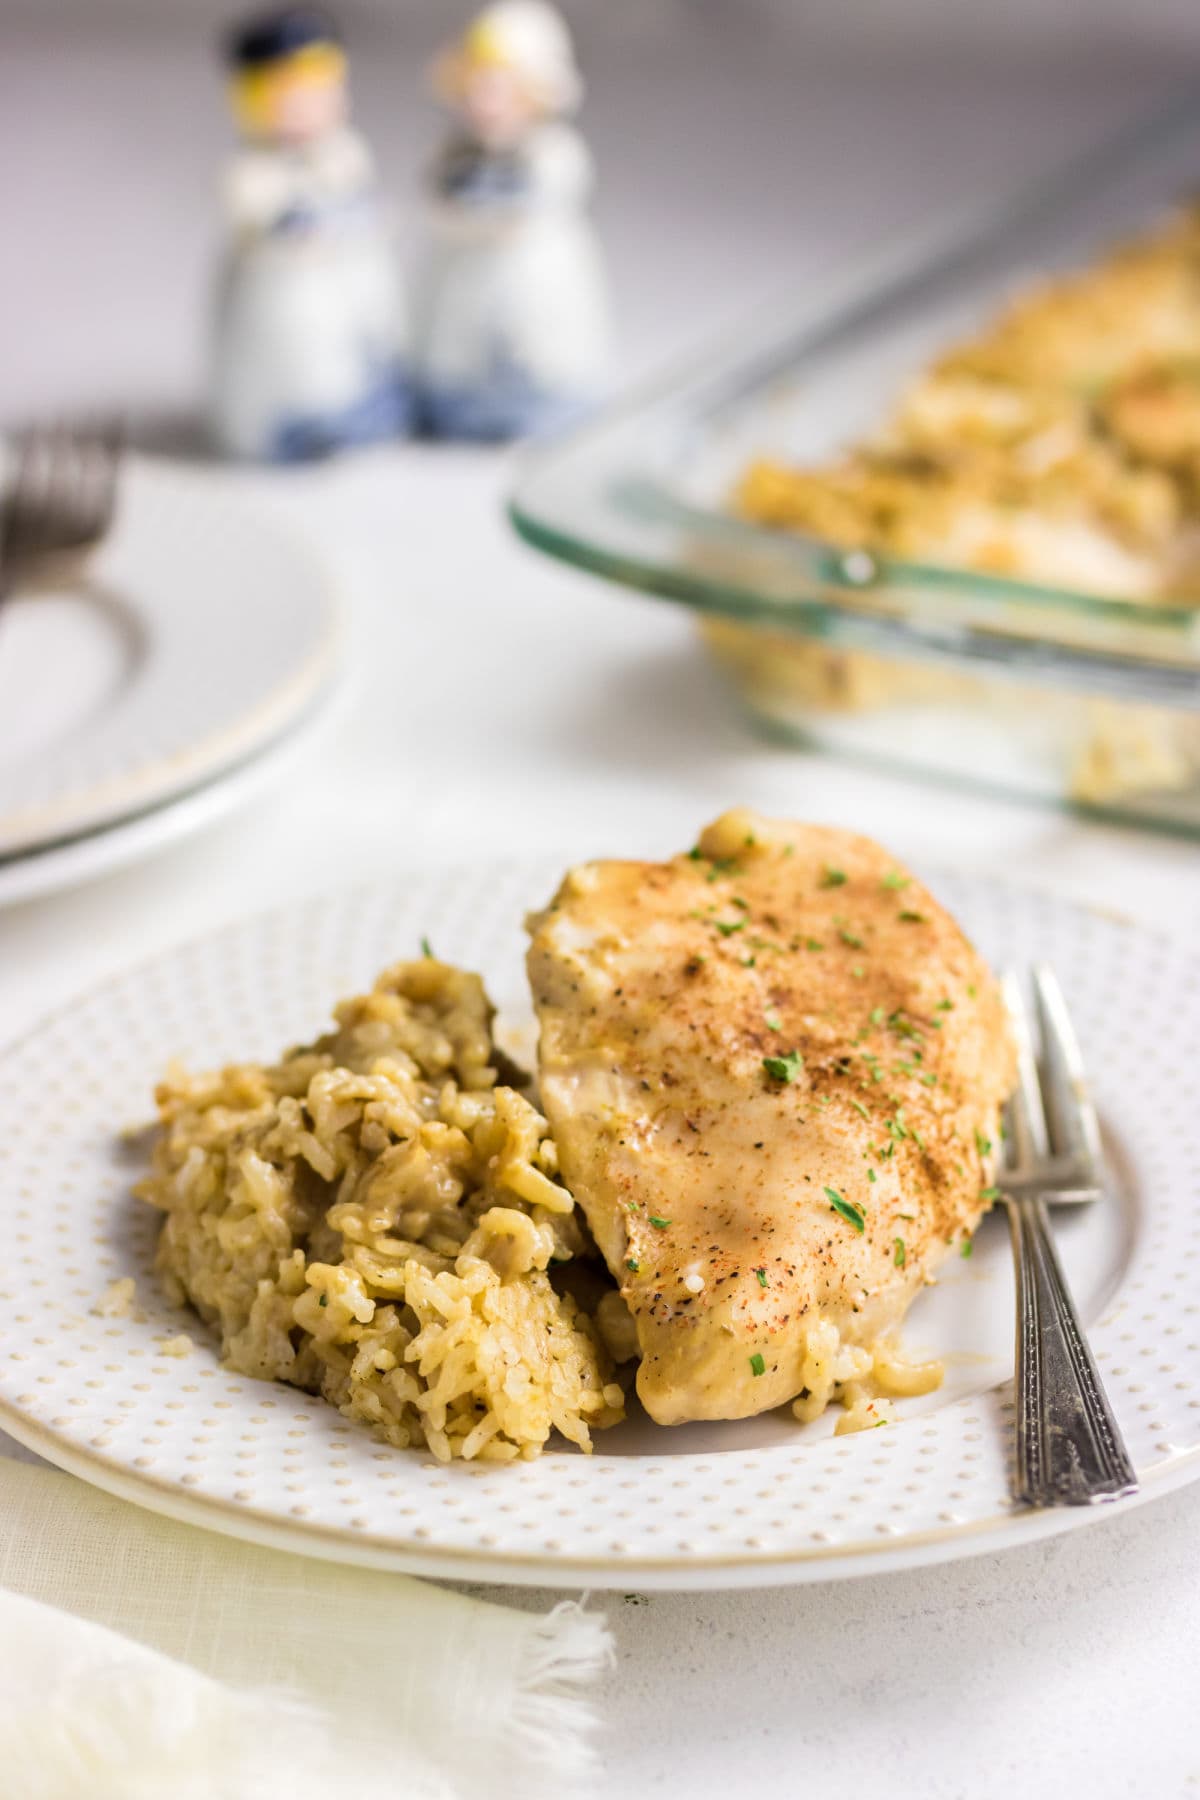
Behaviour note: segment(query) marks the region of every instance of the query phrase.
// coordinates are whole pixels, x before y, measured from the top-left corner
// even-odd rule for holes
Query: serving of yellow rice
[[[554,1430],[587,1451],[591,1432],[623,1417],[623,1393],[590,1316],[548,1271],[583,1257],[590,1248],[571,1195],[558,1179],[556,1151],[546,1124],[493,1044],[491,1007],[479,977],[426,957],[385,970],[371,991],[337,1006],[334,1030],[272,1064],[240,1064],[195,1077],[173,1067],[156,1092],[161,1123],[150,1173],[137,1192],[165,1214],[157,1255],[158,1272],[172,1298],[191,1305],[217,1331],[227,1367],[316,1392],[399,1447],[425,1447],[437,1457],[507,1460],[537,1456]]]

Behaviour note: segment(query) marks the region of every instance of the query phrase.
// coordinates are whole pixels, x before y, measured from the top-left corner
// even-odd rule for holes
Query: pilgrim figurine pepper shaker
[[[327,14],[307,7],[295,7],[243,21],[227,39],[231,104],[243,140],[228,169],[225,193],[229,239],[218,300],[213,358],[211,406],[215,436],[230,456],[278,462],[302,461],[394,435],[407,426],[410,404],[403,355],[403,301],[397,257],[376,191],[370,151],[347,121],[347,63],[340,32]]]
[[[498,440],[545,430],[568,420],[596,398],[603,383],[609,340],[606,283],[600,245],[585,210],[592,179],[590,157],[584,141],[567,120],[581,102],[582,86],[569,33],[560,15],[543,0],[501,0],[483,10],[461,40],[440,57],[434,69],[435,90],[459,117],[431,172],[432,204],[427,249],[414,300],[413,372],[420,423],[437,436]]]

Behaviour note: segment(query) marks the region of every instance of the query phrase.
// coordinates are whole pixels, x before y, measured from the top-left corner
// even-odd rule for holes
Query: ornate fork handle
[[[1137,1478],[1112,1413],[1062,1273],[1042,1197],[1036,1195],[1006,1196],[1017,1275],[1016,1401],[1017,1496],[1034,1506],[1079,1505],[1113,1499],[1136,1490]]]

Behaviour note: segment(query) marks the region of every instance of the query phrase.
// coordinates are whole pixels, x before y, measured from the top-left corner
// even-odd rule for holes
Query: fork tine
[[[1038,965],[1033,972],[1034,998],[1042,1048],[1041,1065],[1043,1094],[1054,1153],[1076,1158],[1084,1183],[1100,1187],[1103,1177],[1103,1152],[1097,1113],[1090,1096],[1082,1055],[1058,979],[1046,965]]]
[[[1020,984],[1013,972],[1003,976],[1002,989],[1017,1046],[1018,1082],[1007,1108],[1008,1134],[1004,1147],[1004,1161],[1008,1167],[1023,1170],[1049,1156],[1049,1141],[1030,1019]]]
[[[101,488],[96,503],[98,533],[106,535],[113,522],[117,504],[118,478],[125,438],[125,428],[120,418],[112,417],[102,422],[97,439],[103,453]]]
[[[21,432],[17,439],[15,467],[5,507],[5,555],[16,560],[29,554],[31,545],[36,545],[41,514],[41,497],[45,460],[43,434],[35,428]]]
[[[85,448],[61,421],[54,427],[51,437],[51,457],[47,514],[58,528],[59,542],[63,548],[72,548],[78,533],[78,520],[84,501],[84,486],[87,476],[87,457]]]
[[[115,509],[116,489],[122,434],[120,422],[114,418],[94,420],[74,437],[74,445],[79,464],[77,492],[77,526],[81,542],[89,542],[105,534],[111,524]]]
[[[95,436],[89,432],[70,439],[69,447],[74,463],[68,501],[64,500],[64,510],[69,512],[68,528],[76,542],[86,541],[93,533],[100,488],[98,484],[103,476],[104,451]]]
[[[56,431],[55,483],[52,493],[52,502],[61,534],[60,543],[64,549],[77,548],[94,537],[97,499],[96,480],[104,454],[91,431],[75,431],[63,424]]]

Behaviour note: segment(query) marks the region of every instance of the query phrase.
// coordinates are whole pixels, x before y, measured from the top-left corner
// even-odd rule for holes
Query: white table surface
[[[338,716],[275,795],[193,843],[77,891],[0,914],[0,1037],[9,1038],[107,972],[246,911],[423,860],[474,853],[667,851],[691,840],[700,821],[736,801],[880,834],[903,855],[995,868],[1184,933],[1200,919],[1200,857],[1195,846],[1082,824],[1019,805],[943,792],[763,745],[743,722],[680,614],[544,563],[516,543],[498,512],[508,468],[495,454],[403,447],[315,473],[219,477],[259,491],[334,559],[353,619],[349,685]],[[1192,1490],[1029,1549],[911,1573],[769,1593],[605,1599],[621,1652],[605,1688],[604,1795],[687,1794],[701,1800],[821,1791],[918,1800],[1185,1794],[1200,1785],[1200,1748],[1192,1717],[1200,1665],[1199,1492]],[[604,178],[600,211],[613,256],[626,369],[639,369],[787,281],[814,281],[832,258],[886,226],[1030,168],[1163,89],[1173,71],[1128,56],[1119,67],[813,62],[800,38],[738,29],[726,15],[663,5],[608,35],[589,12],[592,133]],[[175,407],[194,387],[211,221],[204,211],[222,127],[204,40],[177,19],[168,29],[26,24],[5,28],[0,124],[0,206],[9,243],[26,245],[0,285],[0,340],[12,347],[0,394],[4,410],[122,397]],[[363,120],[399,193],[432,128],[415,72],[436,28],[425,6],[360,61]],[[514,1604],[543,1605],[551,1596],[513,1591]]]

